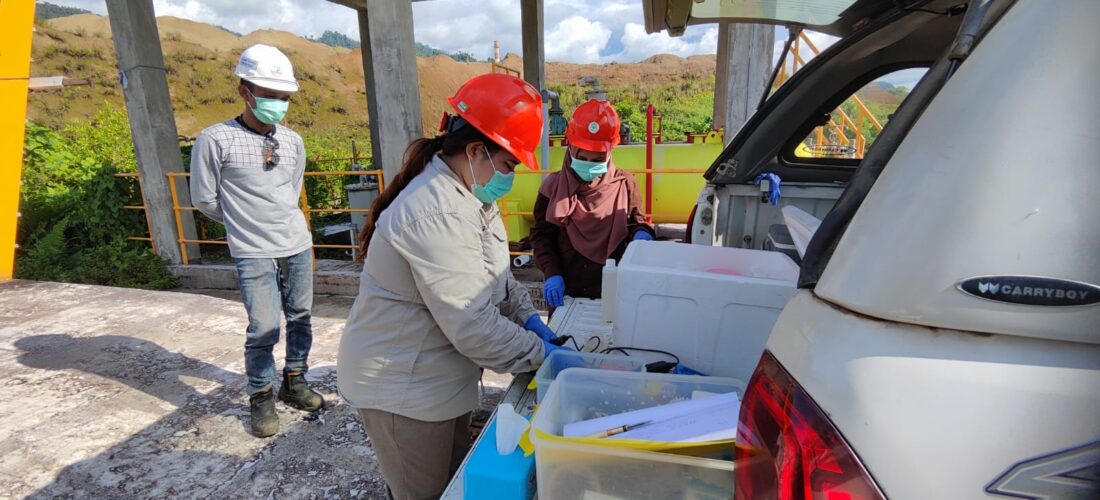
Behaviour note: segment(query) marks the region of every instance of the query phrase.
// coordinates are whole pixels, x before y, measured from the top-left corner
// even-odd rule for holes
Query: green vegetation
[[[140,205],[141,199],[135,183],[117,178],[112,174],[135,171],[136,164],[130,144],[128,122],[124,111],[105,106],[92,121],[70,124],[58,132],[33,123],[27,123],[24,166],[16,273],[18,278],[158,289],[175,287],[179,282],[169,272],[165,261],[152,253],[147,243],[127,240],[128,235],[145,235],[146,225],[141,211],[123,209],[124,205]]]
[[[55,5],[47,2],[38,2],[35,7],[35,16],[36,20],[41,21],[57,18],[87,13],[91,12],[84,9],[69,7]]]
[[[320,38],[311,39],[324,44],[334,47],[341,47],[351,49],[355,49],[360,48],[361,43],[341,33],[329,30],[326,30]]]
[[[416,55],[420,57],[429,57],[437,55],[447,55],[447,53],[443,51],[424,44],[419,42],[415,42]]]
[[[906,86],[891,86],[882,82],[875,83],[892,97],[888,102],[863,98],[861,100],[869,112],[881,125],[885,125],[902,101],[910,91]],[[848,99],[839,107],[856,125],[860,125],[859,117],[860,111],[854,99]],[[878,130],[869,123],[863,122],[862,129],[868,145],[874,142],[879,134]],[[845,134],[851,142],[855,142],[855,131],[847,127]],[[834,110],[833,118],[836,123],[841,123],[842,119],[839,113]]]
[[[339,47],[353,49],[361,48],[361,42],[341,33],[329,30],[327,30],[318,38],[310,38],[311,40],[334,47]],[[421,43],[416,42],[416,56],[429,57],[437,55],[446,55],[459,62],[475,62],[476,58],[467,52],[461,51],[454,53],[449,53]]]
[[[149,243],[127,238],[148,236],[143,211],[122,208],[126,205],[142,205],[136,179],[114,177],[115,173],[136,172],[137,168],[125,109],[104,103],[91,120],[73,121],[56,130],[31,122],[27,124],[21,205],[16,273],[17,278],[155,289],[173,288],[179,283],[169,272],[165,261],[152,252]],[[352,169],[352,142],[345,133],[331,131],[305,135],[309,171],[340,171]],[[308,176],[305,185],[311,208],[347,208],[346,184],[359,182],[359,176]],[[199,215],[197,221],[206,239],[224,238],[224,227]],[[312,221],[315,228],[348,221],[348,214],[314,214]],[[363,126],[362,137],[355,140],[361,163],[369,164],[369,141]],[[226,254],[224,246],[208,245],[203,252],[215,261],[218,254]],[[190,141],[184,141],[181,145],[184,167],[189,167]],[[178,188],[187,189],[181,180]]]
[[[667,141],[680,141],[685,139],[688,133],[705,132],[711,130],[713,109],[713,76],[704,81],[689,74],[681,77],[680,82],[647,84],[606,88],[608,100],[613,103],[623,123],[630,128],[633,141],[644,141],[646,126],[646,106],[651,103],[655,106],[656,114],[662,117],[662,140]],[[550,89],[558,92],[567,115],[585,100],[584,89],[574,85],[551,85]]]

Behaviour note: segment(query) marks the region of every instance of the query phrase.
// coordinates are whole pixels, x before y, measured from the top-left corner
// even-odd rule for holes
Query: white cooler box
[[[617,294],[613,345],[621,347],[633,347],[662,350],[676,354],[685,366],[710,375],[750,380],[777,316],[795,291],[799,268],[789,257],[780,253],[757,250],[684,244],[680,243],[639,241],[629,246],[615,273]],[[645,355],[651,361],[665,358]]]

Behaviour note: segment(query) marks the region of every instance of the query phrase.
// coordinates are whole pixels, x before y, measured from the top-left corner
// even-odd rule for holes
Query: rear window
[[[797,163],[809,164],[822,163],[834,163],[827,160],[861,160],[869,147],[875,141],[890,118],[911,90],[927,71],[927,68],[909,68],[886,74],[865,85],[847,98],[826,117],[821,117],[822,123],[816,127],[794,147],[790,159]]]
[[[733,0],[695,0],[691,10],[691,17],[709,19],[770,19],[778,22],[820,26],[829,25],[837,21],[842,13],[853,4],[855,0]]]

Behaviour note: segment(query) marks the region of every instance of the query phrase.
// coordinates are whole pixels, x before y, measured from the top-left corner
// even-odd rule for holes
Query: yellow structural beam
[[[25,127],[31,47],[35,4],[35,0],[0,0],[0,281],[9,280],[13,277],[16,242],[16,233],[20,195],[23,147]]]

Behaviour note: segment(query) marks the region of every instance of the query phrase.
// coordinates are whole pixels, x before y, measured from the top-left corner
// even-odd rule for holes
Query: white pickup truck
[[[1100,23],[1100,0],[643,0],[648,30],[681,34],[686,25],[722,22],[764,23],[831,34],[840,38],[771,94],[710,167],[688,233],[693,244],[770,249],[785,236],[782,208],[791,205],[822,220],[801,257],[798,289],[776,320],[742,402],[739,438],[766,454],[735,466],[734,489],[737,499],[1096,499],[1100,497],[1100,227],[1100,123],[1100,49],[1093,32]],[[835,124],[838,108],[863,89],[909,76],[918,81],[863,149],[848,148]],[[766,171],[782,178],[779,204],[768,204],[752,181]]]
[[[1100,497],[1100,224],[1093,218],[1100,214],[1100,96],[1100,47],[1092,33],[1100,22],[1100,3],[1095,0],[879,1],[647,0],[650,26],[674,31],[686,24],[727,21],[804,25],[842,37],[778,89],[740,131],[710,169],[691,228],[694,243],[759,248],[772,225],[783,222],[778,209],[790,203],[824,219],[802,259],[799,290],[779,316],[747,392],[740,415],[743,439],[766,449],[773,460],[736,470],[736,498],[1055,499]],[[863,158],[819,158],[800,155],[814,129],[859,88],[892,73],[909,68],[928,68],[920,82],[896,109]],[[781,206],[746,206],[746,183],[762,172],[775,172],[784,180]],[[835,8],[831,24],[816,26],[806,20]]]

